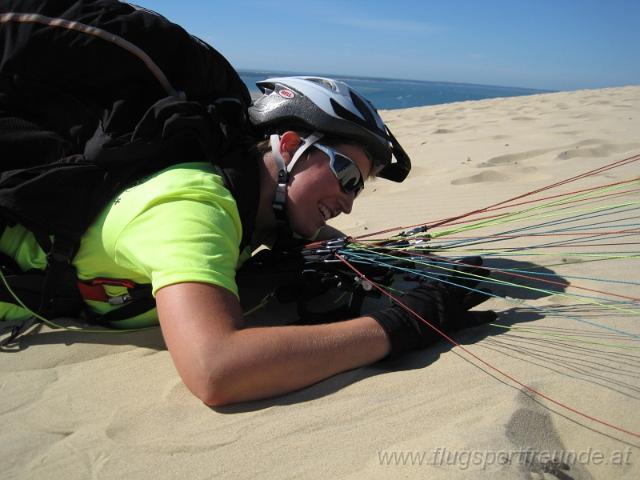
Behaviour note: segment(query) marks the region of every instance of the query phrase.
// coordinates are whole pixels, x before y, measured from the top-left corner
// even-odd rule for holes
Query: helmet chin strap
[[[270,136],[271,152],[277,167],[276,190],[272,205],[277,220],[282,221],[287,221],[286,212],[286,206],[288,183],[290,178],[290,174],[297,162],[305,152],[310,147],[322,138],[324,134],[315,132],[303,139],[303,143],[298,148],[287,166],[280,151],[280,135],[274,134]]]

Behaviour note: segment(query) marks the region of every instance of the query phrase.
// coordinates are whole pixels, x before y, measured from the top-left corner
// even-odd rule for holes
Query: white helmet
[[[410,159],[384,123],[371,103],[344,82],[327,78],[306,76],[272,78],[256,83],[263,93],[249,109],[249,117],[253,126],[266,134],[282,131],[286,129],[310,131],[317,137],[326,136],[342,138],[357,142],[364,146],[373,159],[375,175],[400,183],[405,179],[411,168]]]

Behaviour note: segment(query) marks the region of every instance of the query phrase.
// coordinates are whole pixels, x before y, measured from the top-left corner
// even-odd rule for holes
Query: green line
[[[582,303],[597,305],[604,308],[629,313],[640,314],[640,310],[623,308],[605,304],[592,299],[578,297],[575,295],[531,287],[497,279],[491,277],[491,281],[499,285],[516,287],[531,291],[553,295],[573,299],[577,298]],[[460,272],[452,268],[447,268],[442,266],[411,260],[414,263],[425,266],[459,274]],[[468,277],[475,278],[485,282],[487,278],[483,276],[469,273],[464,273]],[[375,254],[385,257],[388,257],[396,259],[401,258],[379,252]]]
[[[517,212],[512,214],[508,214],[496,219],[491,219],[454,229],[431,233],[431,238],[439,238],[444,236],[490,226],[510,224],[524,220],[538,220],[553,217],[560,215],[568,215],[590,213],[596,213],[625,207],[635,205],[640,205],[640,201],[628,202],[591,209],[583,209],[568,211],[553,211],[537,215],[530,215],[528,211]]]
[[[596,259],[591,259],[585,260],[580,262],[581,264],[595,262],[609,260],[611,260],[611,258],[594,258]],[[555,266],[570,265],[567,263],[558,263],[554,264],[550,264],[542,266],[542,268],[555,267]],[[631,255],[633,256],[625,257],[626,258],[640,258],[640,255]]]
[[[601,346],[611,348],[634,350],[640,350],[640,346],[626,345],[620,345],[607,343],[582,340],[571,338],[573,335],[567,335],[547,333],[542,333],[523,327],[512,327],[491,323],[490,326],[511,330],[520,331],[530,333],[534,335],[546,337],[552,337],[562,339],[568,342]]]
[[[628,184],[611,187],[604,187],[589,192],[585,192],[550,202],[513,212],[507,212],[496,218],[489,219],[482,221],[473,224],[447,230],[437,233],[432,233],[430,237],[436,238],[453,233],[479,228],[486,226],[510,223],[521,219],[514,219],[510,221],[505,221],[506,219],[520,215],[524,215],[539,210],[564,205],[582,197],[589,199],[589,196],[616,189],[626,188],[634,183],[640,184],[640,180]],[[544,218],[550,215],[527,215],[526,219],[539,218]],[[626,204],[621,204],[612,208],[618,208],[621,206],[626,206]],[[597,210],[586,210],[585,212],[599,211]],[[632,205],[638,202],[631,202]]]
[[[601,260],[610,259],[617,259],[640,258],[640,254],[634,252],[629,255],[611,255],[611,252],[574,252],[553,252],[549,253],[545,252],[536,252],[520,253],[515,246],[514,248],[508,249],[452,249],[440,250],[434,249],[433,252],[459,253],[468,254],[470,253],[480,255],[484,253],[493,255],[501,253],[505,255],[514,254],[514,256],[537,256],[541,257],[550,256],[579,257],[602,257]],[[522,247],[523,251],[529,247]]]

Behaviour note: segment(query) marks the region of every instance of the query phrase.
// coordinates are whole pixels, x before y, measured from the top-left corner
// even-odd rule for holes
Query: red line
[[[640,298],[594,289],[573,284],[567,284],[530,275],[522,274],[503,270],[498,268],[485,266],[483,264],[483,268],[492,272],[497,272],[505,275],[537,281],[537,282],[566,287],[570,286],[576,289],[592,292],[633,301],[640,301]],[[440,261],[447,260],[450,265],[459,265],[463,262],[448,259],[428,254],[423,254],[416,252],[411,255]]]
[[[577,415],[618,431],[635,437],[640,438],[640,433],[634,432],[595,417],[581,411],[557,400],[516,379],[516,378],[481,358],[460,344],[433,325],[403,303],[396,297],[392,295],[367,278],[344,258],[340,255],[336,253],[336,257],[362,278],[366,279],[377,289],[439,334],[454,346],[458,347],[463,351],[492,370],[496,372],[532,393],[539,396],[556,405]]]
[[[629,180],[600,185],[595,187],[587,188],[550,196],[544,197],[538,199],[530,200],[500,207],[496,207],[495,209],[490,209],[490,211],[533,203],[541,201],[548,200],[560,197],[593,191],[605,188],[638,181],[640,177]],[[628,193],[638,192],[640,189],[635,188],[635,189],[624,190],[617,192],[581,198],[573,200],[569,202],[563,203],[563,205],[573,203],[598,199],[614,196],[621,196]]]
[[[547,190],[593,175],[640,160],[640,155],[636,155],[620,160],[566,179],[511,198],[480,209],[475,210],[456,216],[447,218],[430,223],[424,223],[406,226],[401,226],[370,233],[355,238],[360,239],[399,230],[407,229],[426,225],[430,228],[434,228],[446,224],[453,224],[454,221],[479,213],[498,210],[524,204],[542,201],[548,199],[594,190],[605,187],[628,183],[638,180],[640,177],[629,180],[593,187],[575,191],[513,204],[510,204],[510,202]],[[492,218],[495,216],[490,216],[485,218]],[[474,221],[481,220],[476,218]]]
[[[609,164],[560,181],[555,183],[511,198],[480,209],[475,210],[452,218],[441,221],[435,224],[430,225],[430,229],[470,215],[487,211],[519,199],[566,184],[570,182],[584,178],[590,175],[594,175],[611,169],[617,167],[640,160],[640,155],[635,155],[622,160],[620,160]],[[567,193],[571,194],[572,192]]]
[[[554,198],[566,196],[590,190],[595,190],[613,185],[635,181],[639,179],[634,179],[624,182],[618,182],[614,184],[610,184],[579,191],[569,192],[557,195],[517,203],[488,209],[487,211],[495,211],[522,205],[539,202]],[[563,204],[557,206],[562,206],[579,203],[592,200],[596,200],[609,197],[623,196],[625,194],[632,193],[640,191],[640,189],[632,189],[614,193],[578,199],[565,202]],[[501,216],[503,214],[496,214],[483,217],[477,217],[472,219],[468,219],[457,222],[452,222],[447,224],[447,226],[464,224],[497,217]]]
[[[555,205],[558,206],[563,206],[583,202],[590,200],[598,200],[603,198],[621,196],[624,194],[640,191],[640,189],[633,189],[631,190],[625,190],[621,192],[606,194],[608,195],[599,195],[595,197],[582,198],[566,202],[561,205]],[[511,205],[506,205],[499,207],[487,209],[487,212],[493,212],[497,210],[514,207],[531,203],[541,202],[550,198],[561,197],[574,194],[577,192],[567,192],[559,195],[555,195],[551,197],[540,198],[535,200],[528,200],[525,202],[515,203]],[[484,217],[479,217],[471,218],[457,222],[446,223],[448,226],[455,225],[463,225],[467,223],[476,222],[502,216],[502,213],[492,215],[488,215]],[[604,187],[597,187],[592,189],[584,189],[587,190],[596,190]],[[629,181],[635,182],[638,179],[634,179]],[[626,182],[618,182],[622,184]],[[606,188],[608,185],[604,185]]]
[[[543,201],[551,199],[599,189],[637,181],[640,177],[634,179],[592,187],[581,190],[554,195],[540,198],[492,208],[487,208],[486,212],[496,211],[514,207]],[[433,227],[432,223],[447,221],[445,219],[435,221],[412,225],[401,227],[397,227],[356,237],[358,240],[379,234],[406,229],[429,225],[429,229]],[[625,194],[640,191],[640,189],[631,189],[619,192],[580,199],[577,199],[563,203],[563,205],[573,204],[587,201],[600,199],[612,196],[621,196]],[[467,224],[473,222],[477,222],[494,218],[504,215],[503,213],[496,213],[496,214],[449,222],[448,226]]]
[[[629,233],[640,233],[640,229],[626,229],[628,230],[583,232],[577,231],[566,233],[530,233],[518,235],[511,235],[493,234],[482,236],[482,239],[489,238],[503,238],[508,239],[530,237],[544,237],[567,236],[579,236],[602,235],[624,234]],[[452,235],[444,237],[447,239],[474,239],[479,238],[478,235]],[[379,240],[383,242],[383,239]]]
[[[618,242],[616,243],[574,243],[562,245],[552,245],[553,248],[579,248],[584,247],[607,246],[632,245],[639,245],[640,242]],[[508,247],[487,247],[481,250],[484,251],[505,251],[507,254],[509,251],[527,249],[529,250],[538,248],[542,246],[550,246],[543,244],[541,245],[530,245],[526,247],[516,247],[512,246]],[[472,243],[470,244],[462,245],[449,249],[451,251],[478,251],[478,249],[471,248],[466,250],[462,247],[473,247],[476,243]],[[574,239],[574,241],[578,241],[581,239]],[[438,250],[434,246],[433,250]],[[607,252],[598,252],[602,254]],[[492,238],[490,237],[482,237],[485,238]]]
[[[553,248],[568,248],[604,246],[634,245],[639,245],[640,242],[619,242],[615,243],[575,243],[563,245],[552,245]],[[534,249],[541,246],[547,246],[543,244],[539,246],[533,245],[526,247],[528,249]],[[513,249],[519,247],[507,247]],[[574,239],[577,241],[580,239]],[[599,252],[602,253],[607,253],[605,252]]]

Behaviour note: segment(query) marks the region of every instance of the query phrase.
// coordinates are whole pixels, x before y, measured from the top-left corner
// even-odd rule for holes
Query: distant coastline
[[[471,100],[529,95],[553,92],[549,90],[447,82],[365,77],[349,75],[321,74],[312,74],[320,76],[327,76],[348,82],[353,87],[368,98],[379,109],[398,109],[429,105],[436,105]],[[295,75],[311,75],[308,73],[255,70],[238,70],[242,79],[247,85],[253,97],[259,95],[259,91],[255,85],[256,81],[272,77]]]

